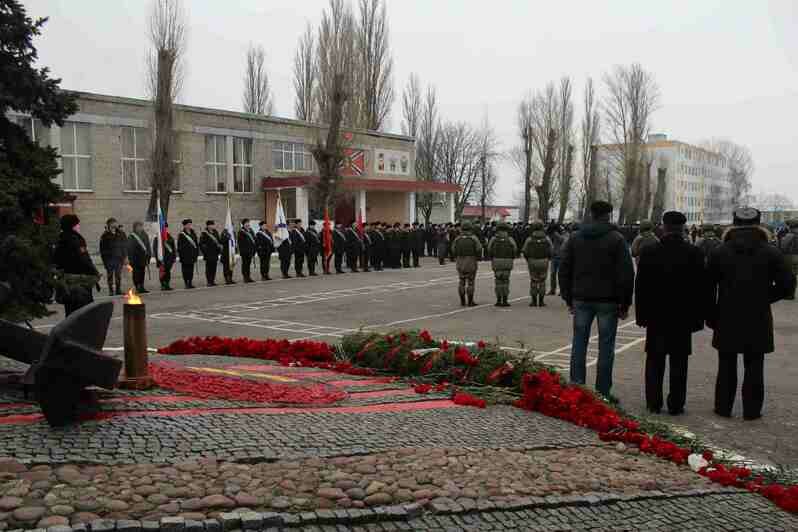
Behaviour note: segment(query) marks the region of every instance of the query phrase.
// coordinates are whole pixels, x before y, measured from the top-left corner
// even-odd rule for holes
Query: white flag
[[[228,195],[227,200],[227,210],[225,222],[225,228],[230,236],[228,245],[229,249],[229,262],[228,266],[232,269],[235,263],[235,251],[236,247],[235,240],[235,229],[233,224],[232,219],[230,204],[230,199]]]
[[[275,248],[279,248],[283,241],[289,240],[290,237],[288,232],[287,223],[281,199],[278,193],[277,203],[275,225],[275,231],[273,235]]]

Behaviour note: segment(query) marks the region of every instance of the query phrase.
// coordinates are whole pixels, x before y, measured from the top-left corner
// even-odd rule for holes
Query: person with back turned
[[[182,222],[183,229],[178,236],[178,254],[181,264],[182,274],[186,290],[195,288],[193,284],[194,268],[199,256],[199,246],[196,232],[192,229],[192,219],[184,219]]]
[[[472,228],[470,223],[467,222],[462,225],[463,233],[456,238],[452,244],[452,252],[455,258],[459,281],[458,290],[461,306],[468,306],[472,307],[477,305],[474,300],[475,288],[475,281],[478,269],[478,261],[482,254],[482,247],[480,241],[472,232]]]
[[[491,260],[494,273],[496,301],[495,307],[509,307],[510,303],[508,301],[510,289],[510,280],[515,258],[517,254],[517,245],[510,235],[511,226],[505,223],[501,223],[498,227],[496,236],[491,239],[488,245],[488,256]]]
[[[687,219],[683,213],[671,211],[663,215],[664,238],[640,250],[635,288],[635,309],[637,325],[646,328],[645,390],[647,410],[658,415],[663,406],[663,382],[667,358],[669,365],[670,384],[667,402],[668,412],[672,415],[683,414],[686,399],[688,358],[692,351],[692,334],[703,329],[707,298],[707,288],[703,254],[698,248],[685,241],[682,236]]]
[[[713,331],[713,347],[718,350],[719,363],[715,394],[715,414],[724,417],[731,416],[737,388],[737,366],[738,354],[743,353],[744,377],[742,388],[743,418],[748,421],[760,418],[764,399],[764,355],[774,351],[773,319],[771,309],[772,304],[787,297],[795,291],[795,280],[780,251],[770,244],[770,232],[760,225],[761,213],[754,208],[741,208],[734,211],[733,226],[725,232],[722,243],[710,256],[707,268],[708,281],[711,297],[706,322]]]

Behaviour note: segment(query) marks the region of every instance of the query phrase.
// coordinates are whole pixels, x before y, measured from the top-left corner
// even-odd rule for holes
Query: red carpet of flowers
[[[317,404],[330,404],[344,399],[348,396],[345,391],[320,383],[312,383],[304,382],[298,385],[293,385],[255,381],[241,378],[213,375],[161,363],[150,363],[149,372],[159,387],[185,393],[195,397],[210,399],[221,399],[262,403]]]

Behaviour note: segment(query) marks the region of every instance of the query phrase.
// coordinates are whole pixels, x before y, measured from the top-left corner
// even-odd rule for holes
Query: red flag
[[[323,249],[323,253],[325,258],[329,258],[333,254],[332,233],[331,225],[328,212],[325,208],[325,214],[322,235]]]
[[[361,237],[362,239],[364,232],[364,228],[362,216],[362,212],[358,209],[358,213],[356,229],[358,233]]]

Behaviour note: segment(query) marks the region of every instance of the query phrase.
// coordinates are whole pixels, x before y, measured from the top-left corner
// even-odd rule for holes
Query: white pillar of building
[[[412,223],[416,221],[416,194],[414,191],[408,193],[408,223]]]
[[[455,223],[455,193],[448,193],[449,216],[449,223]]]
[[[308,189],[304,187],[295,187],[295,207],[296,217],[302,220],[303,224],[307,225],[309,222],[309,200]]]
[[[233,161],[233,155],[234,151],[233,142],[233,138],[230,134],[225,137],[226,145],[225,153],[226,155],[226,166],[227,186],[226,190],[230,193],[234,192],[234,181],[233,176],[234,172]]]
[[[356,217],[358,213],[359,213],[363,222],[365,223],[367,222],[366,209],[367,204],[366,201],[366,190],[358,190],[355,196],[355,205]]]

